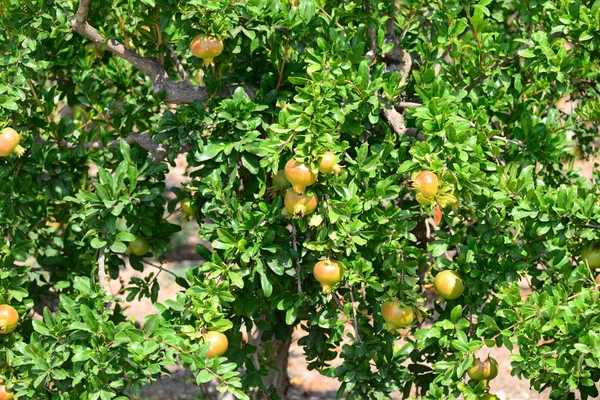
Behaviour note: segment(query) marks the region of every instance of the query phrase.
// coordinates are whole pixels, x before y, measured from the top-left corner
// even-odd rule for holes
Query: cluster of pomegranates
[[[24,154],[25,150],[24,148],[20,146],[20,135],[13,128],[8,127],[3,129],[0,133],[0,156],[6,157],[14,153],[19,157],[20,157]]]
[[[287,162],[283,171],[279,171],[273,178],[273,191],[277,192],[287,188],[291,183],[291,188],[287,190],[284,198],[285,212],[287,215],[301,217],[310,214],[316,210],[318,203],[316,195],[311,192],[305,193],[307,188],[315,183],[318,177],[318,173],[312,171],[308,165],[299,162],[292,158]],[[319,164],[319,172],[324,173],[339,173],[342,168],[337,161],[337,156],[331,152],[326,152],[321,157]]]

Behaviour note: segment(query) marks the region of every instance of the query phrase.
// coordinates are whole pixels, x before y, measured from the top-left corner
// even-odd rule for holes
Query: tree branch
[[[524,149],[527,147],[526,146],[523,142],[516,140],[510,139],[500,136],[494,136],[490,137],[490,140],[495,141],[501,141],[519,146],[520,148]]]
[[[405,125],[405,121],[403,115],[397,111],[392,106],[382,108],[383,115],[394,132],[395,132],[399,135],[405,135],[407,130]]]
[[[183,67],[177,55],[171,46],[167,44],[165,44],[165,45],[169,52],[173,62],[177,69],[183,81],[189,84],[189,79],[187,73]]]
[[[103,247],[99,249],[98,264],[98,275],[99,283],[103,290],[107,296],[111,296],[111,292],[106,273],[105,264],[105,252]],[[112,306],[112,301],[107,301],[103,304],[106,311],[110,310]]]
[[[366,20],[367,32],[369,47],[372,51],[376,53],[378,48],[377,39],[377,33],[375,27],[371,23],[370,18],[371,20],[371,4],[370,0],[364,0],[364,5]]]
[[[80,0],[79,6],[75,18],[71,22],[72,26],[72,30],[80,34],[93,42],[97,47],[104,48],[133,65],[152,81],[155,92],[166,92],[165,102],[179,104],[188,104],[196,101],[205,102],[210,96],[208,89],[199,87],[193,86],[187,82],[175,82],[170,79],[164,68],[157,59],[142,56],[129,49],[115,39],[106,38],[95,28],[87,22],[89,9],[91,0]]]
[[[359,333],[358,320],[356,308],[355,301],[353,294],[353,287],[351,286],[350,285],[349,289],[353,312],[353,323],[355,334],[355,341],[357,342],[361,342],[360,334]]]
[[[301,274],[301,263],[299,262],[299,258],[297,238],[295,222],[292,219],[291,224],[292,247],[296,255],[297,280],[298,295],[302,293]]]
[[[102,149],[102,148],[118,146],[122,139],[126,141],[129,145],[136,143],[149,152],[153,164],[157,163],[165,159],[168,154],[166,147],[162,144],[156,144],[152,142],[152,138],[147,134],[143,133],[132,133],[125,138],[119,139],[115,139],[108,142],[106,144],[101,141],[95,142],[84,142],[80,144],[62,141],[58,146],[65,148],[72,148],[81,147],[89,149]],[[189,146],[184,146],[181,150],[184,152],[189,150]]]

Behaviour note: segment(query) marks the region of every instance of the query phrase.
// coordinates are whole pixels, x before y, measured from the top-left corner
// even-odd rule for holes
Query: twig
[[[352,304],[353,314],[353,320],[355,335],[356,342],[361,342],[360,333],[359,335],[358,320],[357,313],[353,293],[353,289],[354,288],[350,287],[350,296]]]
[[[162,33],[160,29],[160,25],[159,24],[155,24],[155,27],[157,31],[157,45],[159,49],[160,47],[160,46],[164,44],[162,37]],[[164,55],[161,51],[159,54],[159,58],[160,64],[164,66],[165,61],[164,59]]]
[[[526,147],[526,146],[523,142],[516,140],[510,139],[500,136],[493,136],[488,139],[495,141],[501,141],[517,145],[523,149],[527,148]]]
[[[580,224],[582,225],[578,225],[585,228],[600,229],[600,225],[590,224]]]
[[[288,55],[290,45],[290,41],[289,36],[287,36],[284,51],[282,63],[280,68],[279,73],[277,84],[275,88],[275,91],[279,91],[280,88],[283,80],[283,75]]]
[[[297,243],[296,228],[294,221],[292,219],[291,223],[292,229],[291,233],[292,235],[292,247],[296,255],[297,280],[298,294],[302,293],[301,276],[301,264],[299,260],[299,256]]]
[[[93,42],[98,47],[104,48],[133,65],[152,81],[155,92],[166,92],[165,102],[179,104],[188,104],[196,101],[205,102],[210,96],[206,88],[193,86],[187,82],[175,82],[170,79],[166,71],[157,59],[148,57],[144,57],[128,48],[118,41],[114,39],[106,38],[95,28],[87,22],[89,7],[92,0],[81,0],[78,7],[75,17],[71,22],[72,30],[80,34]],[[233,94],[233,89],[229,91]]]
[[[179,276],[173,272],[161,266],[148,262],[144,262],[144,264],[145,264],[160,270],[161,272],[165,272],[169,274],[170,274],[176,278],[180,277]]]
[[[479,66],[482,71],[483,69],[483,50],[481,41],[478,33],[472,21],[472,19],[470,11],[469,2],[467,1],[465,9],[468,22],[469,25],[473,33],[476,40],[479,51]]]
[[[165,45],[169,52],[173,62],[177,69],[179,74],[184,82],[189,83],[189,80],[188,75],[176,54],[174,50],[170,45],[166,44]]]
[[[47,115],[45,110],[41,102],[33,84],[31,80],[27,80],[28,84],[36,102],[40,108],[44,116],[44,118],[49,125],[52,121],[51,116]]]
[[[111,292],[106,273],[105,266],[105,254],[104,247],[99,249],[98,262],[98,273],[99,283],[103,289],[103,290],[107,296],[111,296]],[[112,306],[112,301],[104,301],[104,307],[106,311],[110,310]]]
[[[421,107],[422,105],[421,103],[411,102],[399,102],[395,104],[402,108],[412,108]]]

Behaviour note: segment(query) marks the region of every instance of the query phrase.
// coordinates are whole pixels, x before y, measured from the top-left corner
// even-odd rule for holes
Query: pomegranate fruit
[[[382,315],[388,326],[388,330],[392,331],[401,328],[407,327],[411,325],[414,319],[414,312],[412,308],[402,304],[399,300],[395,300],[386,302],[382,306]]]
[[[500,398],[499,398],[495,395],[489,394],[483,395],[485,396],[480,397],[480,400],[500,400]]]
[[[14,398],[14,394],[12,391],[8,391],[5,386],[3,381],[0,381],[0,400],[13,400]]]
[[[185,216],[189,217],[193,217],[194,216],[194,212],[191,201],[190,197],[186,197],[181,200],[181,209]]]
[[[600,267],[600,249],[599,249],[594,246],[589,246],[583,250],[581,254],[582,260],[586,263],[592,268],[596,268]]]
[[[474,362],[472,367],[467,370],[467,373],[470,378],[476,380],[483,380],[484,378],[484,366],[480,359],[479,358],[475,358]]]
[[[327,152],[322,155],[319,165],[319,171],[322,173],[329,173],[334,172],[332,173],[339,174],[343,168],[337,162],[337,156],[331,152]]]
[[[272,189],[274,192],[278,192],[283,190],[289,187],[291,185],[288,181],[285,176],[285,171],[283,170],[279,170],[273,177],[273,182]]]
[[[600,285],[600,275],[598,275],[595,279],[596,285]]]
[[[208,358],[220,357],[227,351],[228,347],[228,340],[226,336],[222,333],[215,331],[210,331],[203,335],[204,341],[211,344],[205,356]]]
[[[418,193],[422,195],[426,199],[433,199],[436,195],[438,191],[439,183],[438,177],[434,173],[430,171],[420,171],[415,177],[409,184],[410,188],[414,190]]]
[[[332,290],[332,286],[336,284],[341,281],[343,274],[343,269],[337,261],[328,259],[317,262],[314,267],[313,274],[316,280],[321,283],[322,287],[324,293],[330,293]]]
[[[288,189],[285,196],[284,200],[285,208],[289,216],[297,216],[301,217],[313,213],[317,207],[318,202],[316,196],[311,194],[300,194],[296,193],[293,189]]]
[[[19,319],[19,314],[12,306],[5,304],[2,305],[0,305],[0,335],[8,334],[13,332],[17,327]]]
[[[498,367],[499,367],[498,363],[494,358],[490,357],[488,357],[488,359],[483,362],[484,370],[484,379],[487,380],[491,380],[497,377],[498,375]]]
[[[19,145],[20,141],[20,135],[13,129],[9,127],[4,128],[0,134],[0,156],[6,157],[13,153],[20,157],[25,153],[25,149]]]
[[[434,280],[434,287],[437,293],[442,297],[449,300],[453,300],[459,297],[463,294],[464,290],[464,283],[461,278],[456,272],[449,270],[444,270],[437,274]]]
[[[142,256],[146,254],[149,250],[150,246],[148,242],[145,238],[138,236],[136,236],[135,240],[131,242],[130,242],[128,247],[130,252],[138,256]]]
[[[315,183],[317,179],[317,174],[311,172],[310,168],[307,165],[300,163],[293,159],[292,159],[286,163],[284,171],[285,177],[291,184],[294,192],[301,194],[305,192],[305,188]]]
[[[496,360],[492,357],[488,357],[483,363],[480,359],[476,358],[472,367],[467,370],[467,373],[471,379],[478,380],[478,381],[485,380],[489,381],[497,377],[498,373],[498,364]]]
[[[196,35],[192,40],[190,44],[190,49],[193,55],[199,58],[202,58],[204,62],[204,66],[214,65],[214,58],[218,56],[222,53],[224,47],[222,41],[218,39],[202,35]]]

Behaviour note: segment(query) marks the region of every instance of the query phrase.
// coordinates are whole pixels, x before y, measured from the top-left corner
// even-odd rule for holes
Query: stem
[[[111,296],[111,291],[106,273],[105,266],[105,251],[103,246],[99,251],[98,262],[98,273],[99,283],[103,289],[103,290],[107,296]],[[106,311],[110,310],[112,306],[112,301],[105,301],[104,306]]]
[[[353,294],[353,289],[354,288],[350,287],[350,296],[352,304],[353,314],[353,322],[356,342],[361,342],[360,333],[359,335],[358,319],[357,314],[354,297]]]
[[[292,237],[292,247],[294,251],[296,254],[296,259],[295,264],[296,262],[297,276],[297,282],[298,294],[302,293],[301,276],[301,265],[299,261],[299,257],[296,232],[295,222],[292,219],[291,223],[292,229],[291,233]]]
[[[525,149],[526,145],[522,142],[517,140],[509,139],[502,136],[493,136],[489,138],[489,139],[493,141],[501,141],[517,145],[523,149]]]
[[[275,91],[279,91],[280,88],[283,80],[283,75],[288,55],[290,45],[290,41],[289,37],[286,37],[286,40],[284,52],[282,63],[279,71],[279,75],[277,84],[275,88]]]

